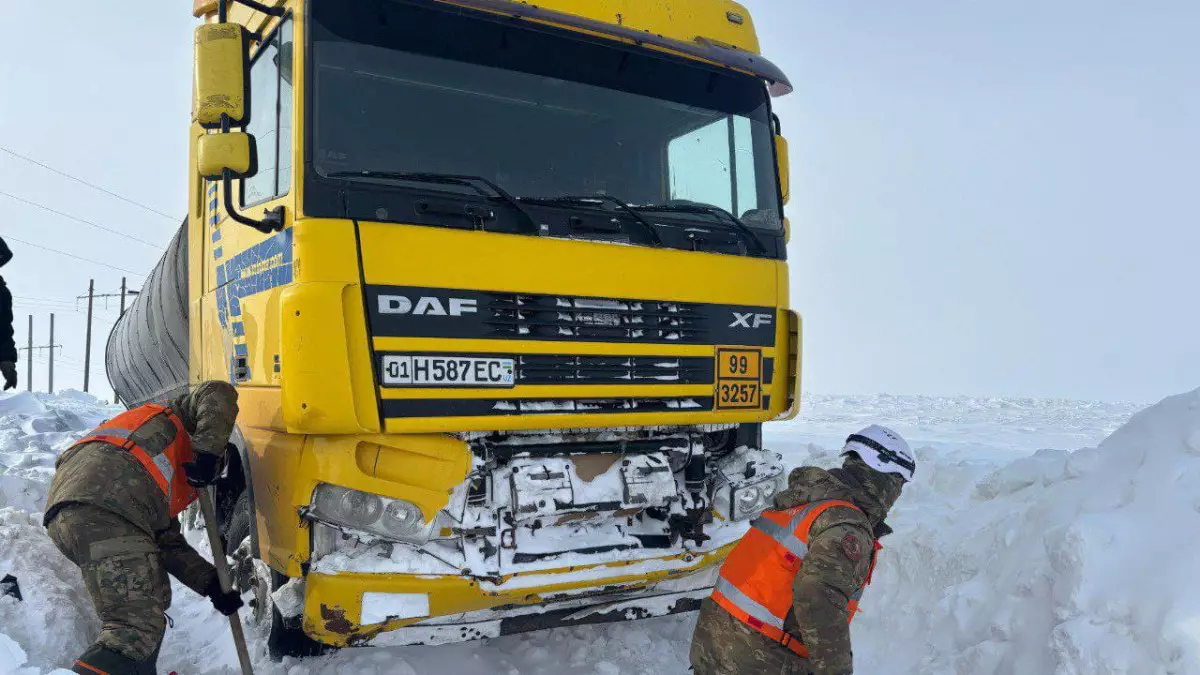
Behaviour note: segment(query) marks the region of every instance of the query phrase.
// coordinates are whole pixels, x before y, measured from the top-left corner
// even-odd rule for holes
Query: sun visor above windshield
[[[437,0],[443,3],[491,12],[526,20],[544,22],[665,50],[723,66],[757,76],[766,81],[771,95],[777,97],[791,93],[793,88],[787,77],[779,67],[760,55],[723,40],[696,35],[689,40],[672,37],[592,18],[509,0]],[[730,11],[720,17],[734,25],[747,27],[752,33],[752,27],[748,26],[748,18],[738,12]],[[757,45],[756,37],[746,43]],[[737,6],[729,2],[729,7]]]

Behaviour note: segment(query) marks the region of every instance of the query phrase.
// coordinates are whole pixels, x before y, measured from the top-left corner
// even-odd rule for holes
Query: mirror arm
[[[282,230],[284,210],[282,206],[271,209],[264,210],[264,218],[260,221],[249,218],[239,213],[233,204],[232,191],[233,172],[226,168],[222,173],[222,187],[224,207],[229,217],[240,224],[245,225],[265,234],[269,234]],[[228,6],[230,1],[238,3],[270,16],[282,16],[286,11],[284,7],[270,7],[253,0],[218,0],[218,23],[226,23],[228,19]],[[221,124],[221,133],[228,133],[231,125],[228,115],[222,115]]]
[[[237,212],[233,203],[232,194],[232,170],[225,169],[222,176],[223,182],[222,190],[224,199],[224,208],[229,217],[240,224],[245,225],[265,234],[270,234],[283,230],[283,207],[279,206],[273,209],[264,210],[264,218],[260,221],[249,218]]]

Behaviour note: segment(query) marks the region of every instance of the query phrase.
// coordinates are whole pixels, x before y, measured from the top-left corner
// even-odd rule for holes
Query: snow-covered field
[[[810,396],[801,419],[770,428],[767,442],[791,464],[833,465],[844,435],[872,421],[892,426],[908,437],[919,454],[917,481],[908,488],[890,519],[897,532],[887,539],[877,575],[854,625],[857,671],[877,675],[923,674],[1070,675],[1200,675],[1200,588],[1191,582],[1200,549],[1200,397],[1200,391],[1171,398],[1140,413],[1140,405],[1037,400],[892,396]],[[23,394],[0,398],[0,572],[18,575],[26,602],[0,599],[0,674],[35,675],[68,664],[97,628],[76,569],[60,556],[41,529],[39,514],[56,453],[112,411],[84,395],[69,393],[54,397]],[[693,617],[684,615],[624,624],[563,629],[450,646],[350,650],[317,659],[274,664],[266,659],[261,637],[253,645],[259,672],[298,675],[321,673],[453,673],[457,674],[684,673]],[[159,669],[187,674],[232,672],[236,663],[226,623],[203,601],[178,586]]]

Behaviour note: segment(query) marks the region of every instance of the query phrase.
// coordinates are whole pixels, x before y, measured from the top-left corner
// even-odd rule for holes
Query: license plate
[[[382,357],[381,382],[386,386],[482,387],[513,387],[515,383],[514,358],[440,355],[390,355]]]
[[[722,381],[718,385],[717,409],[756,409],[761,408],[761,385],[756,382],[740,382],[734,381],[730,382]]]
[[[760,350],[754,350],[719,348],[717,352],[716,373],[716,410],[762,409],[762,354]]]

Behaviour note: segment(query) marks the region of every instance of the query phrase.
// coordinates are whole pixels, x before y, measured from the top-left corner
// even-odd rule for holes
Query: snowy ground
[[[1063,401],[886,396],[810,396],[802,419],[771,428],[767,442],[791,463],[833,464],[844,435],[871,421],[892,426],[910,438],[920,458],[917,481],[907,489],[891,518],[896,534],[888,538],[877,576],[854,626],[857,672],[877,674],[1116,675],[1200,675],[1200,589],[1190,582],[1200,554],[1200,418],[1200,391],[1172,398],[1134,416],[1144,406]],[[0,598],[0,674],[35,675],[63,665],[86,644],[96,624],[75,569],[58,554],[44,534],[38,517],[55,453],[110,411],[79,394],[40,398],[23,394],[0,399],[0,576],[10,571],[21,579],[25,603]],[[255,640],[259,673],[449,673],[459,674],[684,673],[692,615],[605,626],[564,629],[451,646],[350,650],[318,659],[274,665],[265,659],[260,638]],[[235,662],[226,624],[204,602],[179,587],[159,670],[186,673],[231,673]]]

